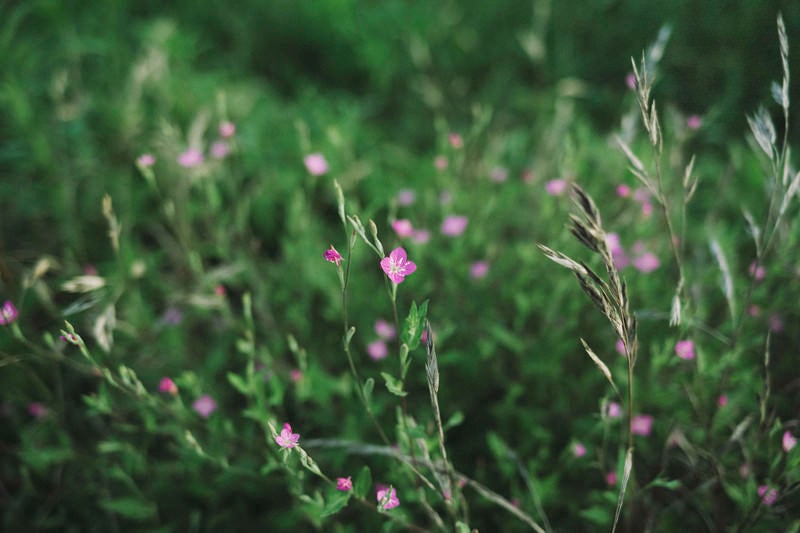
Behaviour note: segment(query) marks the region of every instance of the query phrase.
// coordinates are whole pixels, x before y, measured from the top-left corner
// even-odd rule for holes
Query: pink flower
[[[18,314],[18,310],[11,301],[7,300],[3,304],[0,308],[0,325],[9,325],[16,321]]]
[[[608,487],[613,487],[617,485],[617,476],[616,472],[613,471],[609,472],[605,475],[605,481]]]
[[[442,171],[447,169],[449,163],[447,157],[440,155],[434,159],[434,166],[437,170]]]
[[[490,178],[493,182],[500,183],[504,182],[507,180],[509,172],[507,168],[503,167],[494,167],[490,173]]]
[[[217,408],[217,404],[211,396],[207,395],[203,395],[193,402],[193,408],[198,414],[204,418],[208,418]]]
[[[777,333],[782,331],[784,326],[780,315],[776,314],[772,314],[768,320],[769,327],[771,331]]]
[[[279,435],[275,437],[275,441],[279,446],[287,449],[291,449],[298,444],[300,438],[300,434],[292,433],[291,427],[289,423],[285,423],[282,430]]]
[[[323,257],[326,261],[337,264],[335,265],[339,267],[341,260],[342,262],[342,257],[340,253],[335,249],[333,245],[331,245],[330,248],[323,253]]]
[[[610,233],[606,235],[606,240],[612,255],[612,259],[617,269],[620,270],[626,267],[629,263],[629,259],[620,243],[619,235],[615,233]]]
[[[657,269],[660,265],[659,259],[655,255],[650,252],[646,252],[633,260],[633,266],[638,270],[643,273],[649,273]]]
[[[633,193],[633,199],[641,204],[649,203],[651,198],[651,192],[646,188],[641,187],[636,189]]]
[[[414,191],[410,189],[404,189],[399,191],[397,195],[397,201],[400,206],[410,206],[415,202],[416,196]]]
[[[728,399],[727,395],[723,394],[718,397],[717,404],[719,408],[725,407],[728,403]]]
[[[137,159],[137,164],[142,167],[150,167],[154,165],[155,161],[155,157],[152,154],[146,153],[141,155]]]
[[[634,90],[636,89],[636,78],[634,74],[629,72],[626,76],[626,84],[629,89]]]
[[[448,138],[449,143],[454,149],[459,149],[463,147],[463,139],[460,134],[454,133],[449,133]]]
[[[324,156],[320,152],[307,155],[304,159],[304,163],[309,173],[314,176],[319,176],[328,172],[329,168],[328,164]]]
[[[194,148],[189,148],[184,152],[180,154],[177,161],[180,165],[184,167],[189,168],[195,167],[201,165],[204,161],[204,157],[202,153],[198,150]]]
[[[586,451],[587,451],[585,447],[582,443],[578,442],[575,442],[572,447],[572,451],[574,455],[576,458],[580,458],[586,455]]]
[[[28,406],[28,411],[30,415],[38,419],[40,419],[48,415],[49,411],[48,407],[43,404],[39,402],[31,402]]]
[[[464,216],[451,215],[451,216],[446,217],[441,226],[441,231],[444,235],[453,237],[461,235],[465,229],[468,223],[468,218]]]
[[[384,257],[380,262],[381,268],[394,284],[398,284],[404,281],[405,277],[413,273],[417,268],[415,263],[408,260],[406,252],[401,246],[393,250],[388,257]]]
[[[754,304],[748,307],[748,314],[752,317],[757,317],[760,315],[760,311],[761,311],[759,306]]]
[[[217,159],[221,159],[227,156],[230,152],[230,148],[227,142],[221,141],[217,141],[212,144],[211,149],[211,155]]]
[[[700,128],[702,124],[702,120],[699,115],[693,114],[695,115],[690,115],[687,119],[686,124],[689,129],[695,130]]]
[[[303,378],[303,372],[296,368],[291,370],[289,375],[292,382],[296,383],[302,380]]]
[[[379,319],[375,322],[374,327],[375,331],[378,336],[385,340],[393,340],[396,336],[396,329],[393,325],[382,319]]]
[[[489,263],[486,261],[478,261],[472,263],[470,267],[470,276],[474,279],[481,279],[485,277],[488,273],[489,269]]]
[[[229,121],[225,121],[219,124],[219,133],[221,137],[225,138],[229,138],[233,136],[236,132],[236,128],[235,124]]]
[[[394,488],[378,487],[376,495],[380,509],[387,510],[397,507],[400,503]]]
[[[412,239],[415,243],[422,244],[429,242],[430,238],[430,231],[424,229],[422,230],[415,230],[412,236]]]
[[[367,345],[367,351],[370,357],[374,360],[380,360],[388,356],[388,349],[386,344],[384,340],[379,339],[372,342]]]
[[[762,485],[758,487],[757,492],[762,501],[764,505],[771,506],[777,499],[777,490],[766,485]]]
[[[563,179],[555,179],[548,181],[545,185],[545,189],[547,193],[553,196],[557,196],[562,195],[566,191],[567,187],[567,181]]]
[[[782,446],[784,451],[788,453],[792,449],[796,446],[797,440],[789,431],[785,431],[782,438]]]
[[[652,430],[653,421],[653,417],[650,415],[646,415],[638,414],[633,417],[631,421],[631,432],[636,435],[649,436]]]
[[[765,270],[763,266],[759,265],[755,262],[752,262],[749,267],[749,272],[752,277],[757,281],[762,281],[765,276]]]
[[[626,356],[626,353],[624,341],[622,339],[618,339],[616,342],[615,346],[615,350],[622,356]]]
[[[620,418],[622,414],[622,409],[620,404],[616,402],[610,402],[607,407],[607,411],[606,413],[608,417],[613,419]]]
[[[218,296],[225,296],[226,292],[226,290],[224,286],[220,284],[214,287],[214,294]]]
[[[695,357],[695,349],[693,341],[689,340],[684,340],[676,342],[675,351],[678,357],[685,360],[693,360]]]
[[[631,193],[631,190],[629,186],[625,184],[621,184],[616,187],[616,192],[618,196],[623,197],[629,197]]]
[[[170,394],[174,396],[178,394],[178,389],[176,385],[173,380],[168,377],[163,377],[159,383],[159,391]]]
[[[353,487],[352,483],[351,476],[345,478],[341,477],[337,478],[337,482],[336,489],[342,491],[350,491]]]
[[[393,228],[397,235],[401,238],[410,237],[414,234],[414,230],[412,224],[409,220],[405,219],[396,219],[391,224]]]

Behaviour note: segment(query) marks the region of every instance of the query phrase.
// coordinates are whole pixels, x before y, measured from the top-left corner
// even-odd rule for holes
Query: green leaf
[[[468,525],[463,522],[457,520],[456,525],[456,533],[470,533],[471,531]]]
[[[375,382],[373,378],[368,378],[364,383],[363,388],[363,392],[366,403],[370,404]]]
[[[250,393],[249,387],[242,377],[237,374],[228,371],[227,376],[228,380],[235,389],[242,394],[248,396]]]
[[[424,323],[427,315],[428,299],[418,307],[413,300],[409,312],[406,319],[401,337],[401,342],[407,345],[409,350],[412,350],[419,346]]]
[[[320,516],[321,517],[331,516],[341,510],[347,505],[352,494],[352,491],[338,491],[326,504]]]
[[[381,372],[381,376],[385,379],[385,384],[389,392],[397,396],[402,397],[406,396],[408,393],[402,390],[403,385],[402,382],[393,376],[385,372]]]
[[[463,423],[465,417],[462,411],[456,411],[447,421],[442,428],[446,431]]]
[[[101,501],[100,503],[101,507],[129,519],[136,520],[146,520],[154,516],[157,510],[155,504],[139,498],[118,498],[120,499]]]
[[[368,466],[363,466],[356,478],[353,491],[356,497],[361,498],[365,498],[372,483],[372,479],[370,470]]]
[[[657,487],[664,488],[670,490],[677,490],[681,486],[681,482],[678,480],[669,480],[661,478],[656,478],[644,488],[653,488]]]

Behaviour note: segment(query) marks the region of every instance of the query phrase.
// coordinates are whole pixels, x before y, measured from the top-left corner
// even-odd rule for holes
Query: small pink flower
[[[211,149],[211,156],[217,159],[221,159],[227,156],[230,151],[230,147],[228,143],[223,141],[217,141],[212,144]]]
[[[653,421],[653,417],[650,415],[644,415],[640,414],[634,416],[631,421],[631,432],[636,435],[645,436],[649,436],[652,430]]]
[[[441,231],[444,235],[453,237],[461,235],[464,231],[468,223],[468,218],[464,216],[451,215],[451,216],[446,217],[441,226]]]
[[[687,119],[686,123],[688,128],[692,130],[698,130],[702,125],[702,120],[699,115],[693,114],[695,115],[690,115]]]
[[[642,215],[646,218],[651,216],[653,211],[653,204],[650,202],[644,202],[641,207]]]
[[[748,270],[751,276],[757,281],[762,281],[765,277],[765,268],[759,264],[758,266],[756,262],[750,263],[749,270]]]
[[[695,357],[695,349],[693,341],[689,340],[684,340],[676,342],[675,351],[678,357],[685,360],[693,360]]]
[[[198,414],[204,418],[208,418],[217,408],[217,404],[211,396],[207,395],[203,395],[193,402],[193,408]]]
[[[437,170],[442,171],[447,169],[449,164],[447,157],[440,155],[434,159],[434,166]]]
[[[605,481],[608,487],[613,487],[617,485],[617,476],[616,472],[613,471],[609,472],[605,475]]]
[[[765,506],[772,506],[777,499],[777,490],[766,485],[762,485],[758,487],[757,492]]]
[[[320,152],[307,155],[304,159],[304,163],[308,172],[314,176],[319,176],[328,172],[329,168],[328,164],[324,156]]]
[[[150,153],[146,153],[141,155],[137,159],[137,164],[142,167],[150,167],[154,165],[155,161],[155,157]]]
[[[388,510],[399,506],[400,502],[396,494],[395,488],[379,487],[376,494],[377,500],[381,509]]]
[[[509,172],[507,168],[503,167],[494,167],[490,173],[490,178],[493,182],[497,183],[501,183],[507,181],[508,176]]]
[[[184,167],[189,168],[195,167],[201,165],[204,161],[204,157],[202,153],[198,150],[194,148],[189,148],[184,152],[180,154],[177,161],[180,165]]]
[[[792,435],[790,431],[785,431],[782,437],[782,446],[784,451],[788,453],[792,449],[797,445],[797,439]]]
[[[489,263],[486,261],[478,261],[472,263],[470,267],[470,276],[474,279],[481,279],[485,277],[488,273],[489,269]]]
[[[761,311],[759,306],[754,304],[748,307],[748,314],[752,317],[757,317],[759,316]]]
[[[296,383],[300,382],[303,378],[303,372],[300,370],[295,368],[290,371],[290,380],[295,383]]]
[[[624,184],[621,184],[616,187],[616,192],[618,196],[627,198],[628,197],[629,197],[631,193],[631,189],[628,185]]]
[[[6,300],[0,308],[0,325],[9,325],[16,321],[18,317],[18,310],[10,300]]]
[[[463,139],[460,134],[454,133],[449,133],[448,138],[449,144],[456,149],[461,149],[463,146]]]
[[[653,254],[649,252],[647,252],[633,260],[633,266],[638,270],[643,273],[649,273],[657,269],[660,265],[659,259]]]
[[[223,121],[219,126],[219,133],[221,137],[225,138],[229,138],[235,135],[236,129],[235,124],[229,121]]]
[[[94,265],[90,264],[85,264],[82,270],[84,275],[92,276],[96,276],[98,275],[98,271],[96,267]]]
[[[636,78],[634,74],[635,73],[628,73],[626,76],[626,85],[629,89],[634,90],[636,89]]]
[[[352,483],[351,476],[345,477],[347,478],[341,477],[337,478],[337,482],[336,489],[340,491],[350,491],[353,487]]]
[[[622,246],[621,246],[618,234],[614,233],[610,233],[606,235],[606,240],[612,255],[612,259],[617,269],[620,270],[626,267],[630,261]]]
[[[545,189],[547,193],[553,196],[557,196],[562,195],[566,191],[567,187],[567,181],[563,179],[555,179],[548,181],[545,185]]]
[[[219,284],[215,286],[214,290],[214,294],[218,296],[225,296],[226,292],[226,290],[224,286],[220,284]]]
[[[423,329],[420,339],[423,344],[426,344],[428,339],[427,334],[427,329]],[[434,341],[436,337],[434,331]]]
[[[49,411],[48,407],[43,404],[39,402],[31,402],[28,406],[28,410],[29,414],[35,418],[39,419],[43,418],[48,415]]]
[[[607,416],[612,419],[616,419],[622,417],[622,409],[620,404],[616,402],[610,402],[607,407]]]
[[[170,394],[174,396],[178,394],[178,389],[176,385],[173,380],[168,377],[163,377],[159,383],[159,391],[165,393]]]
[[[646,188],[641,187],[634,190],[633,195],[633,199],[641,204],[649,203],[651,198],[651,192]]]
[[[415,230],[412,236],[413,241],[418,244],[424,244],[430,241],[430,231],[424,229],[422,230]]]
[[[615,346],[615,350],[622,356],[626,356],[626,353],[624,341],[622,339],[618,339],[616,342]]]
[[[330,248],[323,253],[323,257],[326,261],[337,264],[335,266],[339,266],[343,258],[339,252],[335,249],[333,245],[331,245]]]
[[[300,439],[300,435],[292,432],[291,427],[289,423],[285,423],[282,430],[279,435],[275,437],[275,440],[278,445],[283,448],[290,449],[297,445]]]
[[[372,342],[367,345],[367,351],[369,356],[374,360],[379,360],[383,359],[388,356],[388,349],[386,344],[384,340],[379,339]]]
[[[381,319],[377,319],[374,326],[375,331],[378,336],[385,340],[393,340],[396,336],[396,328],[391,324],[385,320]]]
[[[396,219],[391,224],[398,237],[403,238],[410,237],[414,235],[414,231],[412,223],[406,219]]]
[[[393,250],[388,257],[384,257],[380,262],[381,268],[394,284],[398,284],[404,281],[404,278],[416,271],[416,264],[408,260],[406,252],[401,246]]]
[[[776,314],[772,314],[768,319],[769,327],[771,331],[777,333],[783,331],[784,325],[780,315]]]
[[[397,195],[397,199],[398,205],[403,206],[409,206],[415,203],[416,195],[414,191],[410,189],[404,189],[399,191]]]
[[[728,398],[727,395],[723,394],[718,397],[717,402],[718,407],[721,408],[726,406],[728,402]]]
[[[578,442],[575,442],[572,447],[572,451],[573,453],[576,458],[580,458],[585,456],[587,451],[585,447],[582,443]]]

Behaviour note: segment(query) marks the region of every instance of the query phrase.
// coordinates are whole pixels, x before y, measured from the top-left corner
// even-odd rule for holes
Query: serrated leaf
[[[320,515],[322,517],[330,516],[337,513],[347,505],[352,494],[350,491],[339,491],[328,500]]]
[[[157,510],[156,505],[143,499],[133,498],[120,498],[118,499],[101,501],[100,505],[105,509],[132,520],[145,520],[154,516]]]
[[[407,395],[407,392],[403,391],[403,386],[402,382],[390,374],[385,372],[381,372],[381,376],[383,377],[388,391],[393,394],[397,396],[403,397]]]
[[[372,483],[372,478],[370,470],[368,466],[363,466],[356,478],[353,491],[356,497],[361,498],[365,498]]]
[[[242,377],[232,372],[227,372],[227,378],[230,383],[237,391],[246,396],[250,393],[249,387]]]

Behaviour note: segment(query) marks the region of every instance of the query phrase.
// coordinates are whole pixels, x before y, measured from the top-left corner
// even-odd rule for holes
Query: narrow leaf
[[[615,392],[620,395],[619,391],[616,386],[613,379],[612,375],[609,369],[601,359],[596,355],[583,338],[580,339],[580,340],[587,354],[598,367],[603,374],[611,385]]]
[[[621,486],[616,509],[614,521],[612,529],[612,533],[616,531],[617,526],[623,505],[627,485],[629,481],[633,463],[632,452],[633,454],[633,448],[628,448],[625,461]]]

